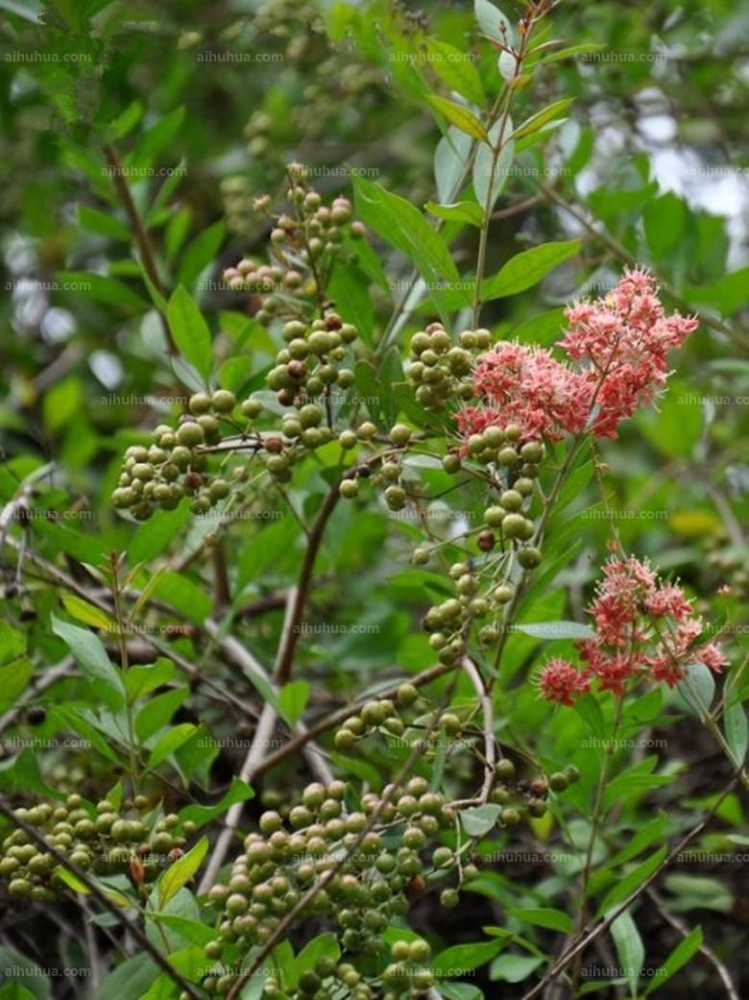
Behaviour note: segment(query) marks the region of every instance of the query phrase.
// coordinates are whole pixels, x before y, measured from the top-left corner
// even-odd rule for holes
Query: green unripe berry
[[[459,456],[455,454],[447,454],[442,461],[443,469],[450,474],[455,474],[461,470],[461,460]]]
[[[355,447],[358,442],[357,434],[352,430],[348,429],[341,432],[338,439],[341,446],[344,450],[349,450]]]
[[[520,538],[526,533],[526,519],[522,514],[512,513],[506,515],[501,522],[502,531],[506,538]]]
[[[358,495],[359,489],[358,481],[354,479],[345,479],[340,482],[339,491],[341,496],[347,499],[353,499]]]
[[[402,510],[406,505],[407,496],[405,491],[401,486],[391,485],[385,491],[384,495],[386,503],[390,510],[397,511]]]
[[[207,393],[202,392],[191,395],[188,405],[190,413],[197,415],[208,413],[211,408],[211,398]]]
[[[507,512],[502,507],[494,505],[486,509],[484,513],[484,522],[491,527],[497,528],[502,525]]]
[[[334,745],[336,749],[345,752],[351,752],[357,747],[357,738],[353,732],[349,729],[341,729],[334,735]]]
[[[501,758],[495,765],[495,773],[500,780],[507,780],[512,779],[515,775],[515,764],[508,758]]]
[[[459,905],[459,893],[456,889],[450,888],[442,891],[440,895],[440,904],[447,909],[453,909]]]
[[[261,403],[259,401],[252,399],[246,399],[241,406],[241,411],[244,416],[249,419],[256,419],[261,413],[263,408]]]
[[[399,686],[396,693],[396,703],[402,707],[407,707],[413,704],[418,699],[418,689],[412,684],[406,683]]]
[[[205,434],[203,429],[195,420],[181,424],[178,428],[176,434],[177,439],[180,445],[189,448],[195,447],[204,443],[205,439]],[[172,453],[172,459],[174,460],[174,453]]]
[[[564,773],[570,783],[575,783],[580,780],[581,775],[579,769],[574,765],[567,765],[564,769]]]
[[[521,493],[514,489],[510,489],[503,492],[501,496],[500,501],[505,510],[509,512],[516,512],[520,510],[523,502],[523,497]]]
[[[538,464],[543,460],[544,454],[544,447],[542,443],[534,441],[524,443],[520,451],[520,457],[524,462]]]
[[[497,458],[498,464],[502,466],[510,466],[516,463],[518,459],[518,453],[513,447],[509,446],[502,448],[499,452]]]
[[[526,547],[518,552],[518,561],[522,568],[529,569],[534,568],[540,564],[542,557],[540,550],[534,547]]]
[[[397,447],[403,447],[407,446],[411,439],[411,430],[405,424],[396,424],[390,429],[389,437],[392,443]]]
[[[423,940],[415,940],[410,942],[409,947],[409,957],[411,962],[421,964],[428,962],[431,956],[431,948],[427,942]]]
[[[360,439],[367,440],[373,438],[377,433],[376,425],[370,421],[366,421],[358,427],[357,432]]]
[[[527,477],[521,477],[516,479],[513,485],[513,490],[524,496],[530,496],[534,491],[534,485],[533,480]]]
[[[502,810],[500,817],[501,823],[505,826],[514,826],[521,822],[521,815],[515,808],[507,808]]]

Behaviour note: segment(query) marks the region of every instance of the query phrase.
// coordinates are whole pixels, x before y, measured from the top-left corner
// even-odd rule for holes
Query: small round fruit
[[[205,434],[202,427],[195,421],[190,421],[182,424],[178,427],[176,435],[180,445],[189,448],[195,447],[204,443],[205,439]]]
[[[207,414],[211,408],[211,398],[207,393],[202,392],[191,395],[188,406],[190,413],[196,415]]]
[[[403,447],[407,446],[411,439],[411,430],[405,424],[396,424],[391,428],[389,436],[392,443],[397,447]]]
[[[521,566],[526,569],[534,568],[540,564],[542,557],[540,550],[534,547],[527,547],[520,550],[518,554],[518,560]]]
[[[353,479],[345,479],[340,482],[339,491],[341,496],[347,499],[353,499],[358,495],[359,487],[357,480]]]

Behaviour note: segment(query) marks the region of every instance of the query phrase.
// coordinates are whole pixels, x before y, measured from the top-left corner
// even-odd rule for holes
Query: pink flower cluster
[[[559,345],[569,359],[560,363],[546,350],[508,342],[501,343],[481,357],[475,369],[475,390],[483,405],[464,407],[457,415],[459,430],[467,437],[494,426],[520,425],[524,440],[545,437],[554,440],[586,430],[600,437],[616,437],[618,422],[633,415],[637,407],[651,404],[664,385],[668,376],[667,351],[682,345],[687,335],[698,327],[698,320],[675,314],[666,317],[653,276],[639,270],[627,271],[616,288],[600,300],[579,303],[566,311],[570,326]]]
[[[699,643],[703,625],[679,586],[661,583],[648,565],[630,557],[611,561],[606,565],[593,602],[588,610],[594,620],[596,636],[577,643],[584,667],[579,668],[562,659],[553,659],[546,664],[540,676],[540,691],[549,700],[571,706],[575,695],[589,691],[594,681],[599,691],[610,690],[619,696],[640,681],[664,682],[672,687],[683,678],[685,666],[700,661],[718,673],[728,662],[716,643]]]

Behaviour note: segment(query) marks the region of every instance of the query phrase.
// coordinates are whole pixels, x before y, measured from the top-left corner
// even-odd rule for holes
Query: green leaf
[[[436,233],[417,209],[406,200],[361,177],[354,177],[357,212],[360,218],[384,239],[410,259],[420,272],[439,311],[447,317],[448,310],[445,306],[444,288],[453,284],[457,286],[460,280],[452,255],[440,236]]]
[[[435,150],[434,161],[434,167],[435,179],[439,200],[443,203],[449,202],[458,195],[461,178],[465,176],[472,149],[474,144],[470,136],[451,126],[438,143]]]
[[[179,131],[185,116],[185,107],[181,106],[167,114],[151,127],[139,141],[134,153],[128,159],[128,167],[149,168],[157,156],[167,145],[171,144]]]
[[[726,708],[723,717],[723,724],[726,741],[733,754],[736,765],[742,765],[745,759],[749,742],[749,730],[745,706],[739,701],[735,701]]]
[[[37,1000],[37,995],[31,992],[24,986],[17,983],[11,983],[0,988],[0,1000]]]
[[[124,704],[125,690],[119,673],[112,664],[100,639],[91,632],[60,620],[52,614],[51,619],[52,629],[69,647],[78,665],[89,680],[102,682],[101,690],[108,706],[114,710],[120,709]]]
[[[443,206],[430,200],[425,206],[426,210],[436,217],[451,221],[465,222],[480,228],[483,222],[483,214],[479,206],[475,203],[466,201]]]
[[[62,594],[62,601],[65,608],[74,618],[90,626],[110,632],[116,630],[117,626],[115,619],[107,612],[95,606],[73,594],[66,593]]]
[[[547,960],[542,956],[528,956],[513,954],[506,954],[499,957],[493,962],[490,971],[490,980],[495,981],[504,981],[514,983],[522,982],[530,977],[535,970]]]
[[[213,806],[203,805],[188,805],[179,812],[180,819],[184,822],[192,822],[199,828],[203,826],[222,815],[235,803],[246,801],[253,798],[255,794],[253,789],[245,782],[234,776],[230,789],[220,801]]]
[[[708,714],[715,694],[715,680],[713,672],[703,663],[693,663],[686,666],[684,670],[685,678],[676,685],[676,690],[687,705],[701,719]]]
[[[183,358],[188,361],[206,381],[211,373],[213,361],[211,333],[208,326],[200,310],[184,287],[180,284],[172,295],[168,304],[167,317],[173,338]]]
[[[1,981],[11,987],[19,986],[19,991],[15,992],[19,1000],[26,1000],[26,996],[30,996],[34,1000],[48,1000],[51,994],[51,989],[49,981],[40,967],[20,953],[8,947],[0,946],[0,971]]]
[[[565,934],[572,934],[574,927],[573,919],[566,913],[558,909],[543,907],[537,908],[511,908],[506,911],[508,915],[528,924],[558,931]]]
[[[97,1000],[142,1000],[148,989],[161,972],[148,954],[140,953],[124,961],[105,978],[98,993]]]
[[[44,9],[42,5],[34,0],[0,0],[0,10],[5,10],[22,18],[34,24],[40,25],[44,23]]]
[[[536,638],[540,638],[549,640],[568,639],[578,640],[595,638],[595,631],[588,626],[572,621],[558,621],[554,622],[532,623],[519,623],[514,625],[514,630]]]
[[[550,122],[563,117],[567,110],[573,102],[572,98],[564,98],[555,102],[533,115],[520,125],[517,130],[513,133],[512,138],[516,142],[525,137],[534,134]]]
[[[20,657],[16,661],[0,666],[0,708],[15,704],[20,695],[24,692],[34,673],[33,663],[27,657]]]
[[[185,855],[180,858],[162,873],[157,882],[159,905],[160,909],[184,886],[191,880],[201,866],[208,850],[209,842],[207,837],[202,837]]]
[[[128,547],[128,555],[131,564],[146,562],[163,552],[180,532],[192,520],[188,505],[184,504],[171,511],[157,511],[147,522],[140,524],[134,533]]]
[[[601,738],[605,736],[606,732],[606,724],[602,709],[597,698],[592,694],[589,693],[575,699],[574,710],[580,717],[590,732],[596,736]]]
[[[71,889],[75,892],[85,895],[90,895],[91,891],[88,886],[77,877],[73,872],[62,866],[57,866],[54,870],[54,874]],[[94,880],[99,890],[112,903],[125,909],[133,909],[138,905],[123,893],[112,887]]]
[[[337,961],[341,954],[336,934],[332,932],[326,932],[312,939],[296,957],[296,970],[298,975],[313,969],[316,963],[322,958],[329,958]]]
[[[479,837],[483,836],[492,830],[496,824],[501,809],[500,805],[486,804],[486,805],[465,809],[460,812],[461,824],[469,837]]]
[[[728,886],[718,879],[705,876],[682,874],[669,874],[664,879],[664,887],[674,896],[669,901],[669,908],[676,912],[687,912],[694,909],[708,909],[727,914],[731,912],[734,904],[734,897]]]
[[[611,925],[609,930],[616,947],[620,964],[626,971],[626,977],[629,984],[632,996],[636,996],[638,980],[644,964],[645,950],[641,937],[629,910],[625,910]]]
[[[511,118],[507,117],[506,122],[502,117],[493,125],[488,135],[488,141],[478,148],[473,165],[473,185],[477,200],[484,213],[491,213],[506,183],[514,155],[514,143],[510,137],[512,130]]]
[[[104,304],[142,309],[147,305],[146,301],[127,285],[115,278],[101,275],[91,272],[81,272],[61,271],[56,273],[56,279],[61,285],[73,286],[68,289],[64,289],[81,296],[87,297]]]
[[[163,762],[192,737],[198,728],[193,723],[182,723],[172,727],[159,738],[148,759],[148,766],[153,769]]]
[[[487,131],[477,117],[465,107],[437,95],[428,95],[428,102],[450,123],[464,133],[483,142],[489,142],[489,137]]]
[[[495,276],[486,280],[482,287],[482,301],[489,301],[517,294],[532,287],[563,262],[578,254],[581,246],[580,240],[547,243],[518,254],[507,262]]]
[[[656,852],[626,875],[621,877],[611,891],[607,894],[598,910],[599,915],[608,912],[628,898],[650,875],[658,869],[668,854],[668,848],[664,845]]]
[[[182,574],[174,572],[166,572],[161,574],[153,592],[154,597],[164,601],[172,606],[191,621],[201,625],[212,613],[212,603],[210,598],[201,587]]]
[[[20,631],[11,627],[7,622],[0,621],[0,664],[8,664],[26,654],[27,647],[26,636]]]
[[[699,925],[691,931],[670,954],[666,960],[659,968],[652,981],[646,989],[645,996],[650,996],[691,960],[701,947],[703,943],[703,932]]]
[[[178,279],[180,283],[191,288],[201,273],[217,256],[225,235],[225,225],[223,221],[219,221],[203,230],[190,244],[183,253],[178,270]]]
[[[475,0],[475,14],[481,30],[486,36],[507,46],[511,46],[514,41],[514,34],[510,20],[503,14],[501,10],[487,0]]]
[[[484,965],[497,955],[506,944],[501,940],[493,940],[452,946],[440,952],[434,959],[433,965],[435,973],[447,975],[449,970],[458,968],[466,971],[476,969]]]
[[[78,205],[78,221],[80,226],[99,235],[123,242],[129,242],[131,237],[130,231],[127,225],[110,212],[106,212],[84,205]]]
[[[652,844],[665,839],[666,833],[666,818],[663,814],[649,822],[630,839],[627,844],[608,861],[607,867],[613,869],[629,861]]]
[[[288,683],[281,688],[278,695],[278,704],[280,713],[284,719],[293,728],[301,718],[306,708],[310,692],[310,686],[308,682],[303,680],[296,680]]]
[[[480,75],[474,63],[472,53],[466,53],[447,43],[430,37],[427,41],[428,51],[431,57],[430,64],[436,75],[452,89],[479,107],[483,105],[485,97]]]

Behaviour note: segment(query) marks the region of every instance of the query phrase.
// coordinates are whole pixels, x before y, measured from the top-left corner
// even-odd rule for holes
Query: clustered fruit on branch
[[[181,821],[177,814],[166,814],[151,809],[147,800],[141,796],[121,809],[105,798],[94,807],[77,794],[68,795],[64,804],[41,802],[31,807],[15,809],[15,815],[29,824],[53,847],[64,853],[78,869],[100,876],[126,874],[137,888],[150,883],[167,867],[182,856],[188,837],[196,831],[194,823]],[[0,877],[7,879],[10,896],[41,901],[55,899],[68,890],[58,870],[58,863],[52,854],[43,850],[21,829],[16,829],[3,840],[0,862]]]

